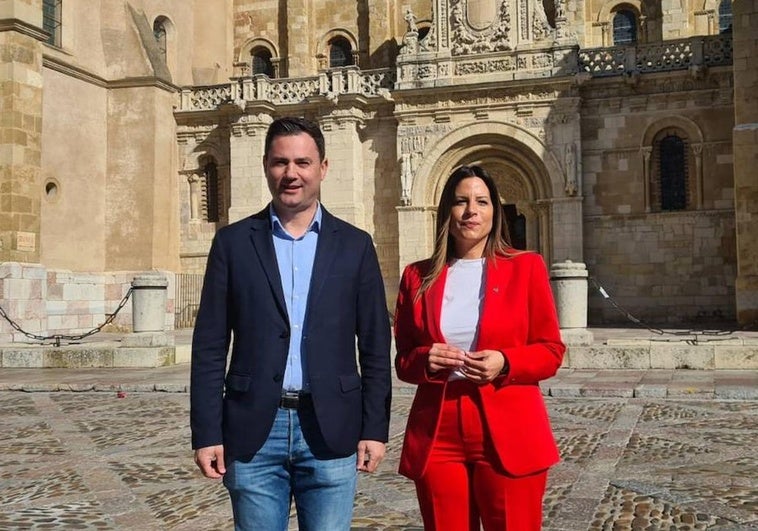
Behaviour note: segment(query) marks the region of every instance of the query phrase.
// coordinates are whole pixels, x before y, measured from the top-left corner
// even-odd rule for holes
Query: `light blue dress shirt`
[[[307,377],[307,357],[302,340],[305,323],[308,296],[322,216],[322,211],[319,202],[314,218],[303,236],[297,239],[291,236],[283,227],[272,206],[270,206],[273,240],[290,326],[289,350],[283,383],[283,390],[309,390],[309,384]]]

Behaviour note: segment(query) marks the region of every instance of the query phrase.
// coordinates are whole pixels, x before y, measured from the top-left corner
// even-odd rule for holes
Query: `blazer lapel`
[[[289,322],[282,286],[280,274],[273,243],[271,225],[271,219],[268,213],[268,207],[252,217],[251,224],[251,240],[269,284],[274,296],[276,303],[278,309],[287,322]]]
[[[428,324],[430,336],[437,342],[445,342],[444,336],[441,330],[441,309],[448,270],[448,266],[446,265],[435,282],[431,285],[423,295],[425,316],[424,322]]]
[[[498,320],[503,318],[503,305],[505,302],[505,286],[503,280],[511,274],[512,262],[506,259],[494,258],[485,261],[484,294],[478,330],[476,350],[480,350],[484,340],[488,338],[493,328],[489,325],[497,325]]]
[[[318,241],[313,266],[309,291],[307,311],[314,307],[325,282],[326,277],[337,254],[338,236],[338,227],[334,220],[335,219],[321,204],[322,214],[321,225],[319,229]]]

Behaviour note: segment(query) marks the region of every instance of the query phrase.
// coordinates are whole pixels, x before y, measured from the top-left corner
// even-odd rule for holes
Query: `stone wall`
[[[0,298],[4,312],[25,331],[38,336],[75,335],[85,333],[103,324],[110,314],[114,312],[128,291],[135,276],[141,272],[85,273],[64,270],[48,269],[40,265],[7,262],[0,265]],[[105,332],[129,332],[132,328],[132,302],[130,298],[119,312],[114,321],[105,328]],[[161,271],[168,279],[165,327],[169,330],[174,328],[175,286],[175,274]],[[13,329],[5,319],[0,319],[0,343],[11,342],[35,342]]]
[[[585,261],[591,278],[595,279],[619,305],[636,317],[650,323],[667,325],[698,322],[706,323],[730,321],[734,319],[734,281],[736,273],[734,219],[732,211],[707,211],[628,215],[588,216],[584,221]],[[590,324],[613,323],[632,325],[630,321],[599,294],[590,282]]]

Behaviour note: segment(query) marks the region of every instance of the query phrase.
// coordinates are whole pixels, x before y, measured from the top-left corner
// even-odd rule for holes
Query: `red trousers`
[[[546,485],[547,471],[520,477],[511,476],[504,470],[489,438],[484,422],[476,384],[463,380],[449,382],[442,408],[440,424],[424,474],[415,484],[425,531],[480,531],[480,520],[485,531],[540,531],[542,517],[542,501]]]

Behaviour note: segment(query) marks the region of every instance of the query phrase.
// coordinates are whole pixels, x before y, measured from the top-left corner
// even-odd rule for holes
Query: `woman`
[[[397,353],[395,364],[399,379],[419,386],[409,415],[399,472],[414,480],[425,530],[479,530],[480,518],[485,530],[539,530],[548,468],[560,460],[538,383],[554,375],[561,363],[565,347],[562,342],[544,261],[538,254],[514,250],[510,245],[496,186],[490,176],[478,165],[456,169],[446,183],[439,203],[435,247],[432,258],[406,266],[398,295],[395,322]]]

